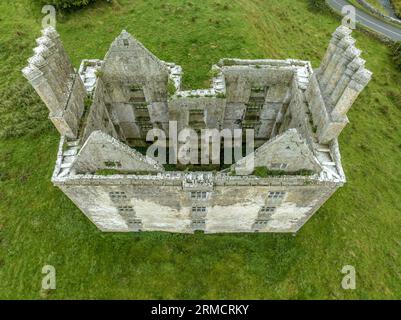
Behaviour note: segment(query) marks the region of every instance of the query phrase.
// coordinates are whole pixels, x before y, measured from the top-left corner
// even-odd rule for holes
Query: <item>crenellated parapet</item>
[[[25,77],[33,87],[46,105],[50,112],[50,118],[60,133],[72,139],[77,137],[79,125],[84,109],[84,100],[86,96],[86,91],[82,81],[75,71],[68,56],[65,51],[59,35],[54,28],[48,27],[42,31],[42,36],[36,40],[38,46],[33,49],[34,55],[28,59],[28,66],[21,71]]]
[[[344,26],[340,26],[334,33],[320,67],[315,73],[310,82],[305,94],[313,116],[313,121],[317,128],[317,133],[320,143],[327,143],[338,136],[348,123],[347,113],[359,95],[370,81],[372,76],[371,72],[365,68],[365,61],[360,56],[362,51],[355,47],[355,40],[350,36],[351,30]]]

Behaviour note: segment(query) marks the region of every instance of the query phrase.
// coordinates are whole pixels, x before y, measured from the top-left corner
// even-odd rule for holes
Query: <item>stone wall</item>
[[[93,173],[98,170],[107,169],[112,169],[116,171],[153,172],[157,172],[164,171],[164,168],[154,160],[146,157],[134,149],[130,148],[116,139],[101,131],[93,131],[80,150],[72,166],[73,173]]]
[[[123,31],[114,41],[105,57],[103,67],[101,71],[103,81],[110,97],[111,108],[114,109],[122,132],[127,139],[144,139],[149,128],[153,127],[152,123],[158,123],[162,127],[167,128],[168,118],[167,100],[168,96],[167,90],[169,71],[167,65],[156,57],[131,36],[127,32]]]
[[[196,184],[183,186],[183,178],[167,179],[162,184],[160,179],[147,179],[150,185],[140,183],[132,185],[127,178],[87,176],[86,183],[74,184],[68,182],[58,185],[80,208],[98,228],[104,231],[161,231],[191,233],[199,228],[208,233],[233,232],[296,232],[308,220],[311,215],[341,184],[304,183],[309,179],[304,179],[303,184],[285,185],[248,185]],[[191,192],[200,190],[206,192],[205,198],[193,199]],[[206,212],[192,212],[194,208],[205,208]],[[199,221],[205,222],[200,228]]]
[[[318,173],[322,170],[321,166],[303,137],[298,133],[297,129],[292,128],[277,136],[268,141],[260,147],[252,154],[239,161],[233,165],[233,168],[240,166],[245,162],[252,158],[254,162],[254,167],[265,167],[270,170],[278,170],[286,172],[310,171],[313,172]]]
[[[81,138],[82,142],[85,142],[92,132],[99,130],[119,140],[121,137],[115,128],[118,126],[118,123],[113,123],[112,119],[107,106],[109,100],[107,91],[103,82],[101,78],[98,78],[93,96],[93,102],[88,106],[87,116],[86,116],[83,130],[83,134]]]

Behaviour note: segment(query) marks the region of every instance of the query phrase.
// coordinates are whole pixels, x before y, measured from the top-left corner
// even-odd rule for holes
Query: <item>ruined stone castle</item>
[[[367,70],[348,28],[341,26],[334,33],[319,69],[313,70],[309,61],[293,60],[257,60],[223,59],[211,68],[211,88],[189,91],[181,89],[182,67],[160,60],[124,30],[115,40],[103,60],[83,60],[78,71],[73,67],[56,30],[52,28],[44,29],[23,73],[50,111],[50,119],[61,135],[56,164],[52,180],[82,211],[100,230],[113,232],[158,231],[189,233],[200,230],[206,233],[237,232],[297,232],[334,192],[346,182],[342,167],[337,137],[348,123],[347,112],[373,75]],[[236,170],[242,160],[228,166],[206,170],[200,166],[167,166],[145,155],[147,132],[154,127],[168,131],[172,120],[177,123],[178,129],[191,128],[197,131],[208,128],[225,129],[254,129],[256,151],[252,154],[256,170],[251,175],[239,175]]]

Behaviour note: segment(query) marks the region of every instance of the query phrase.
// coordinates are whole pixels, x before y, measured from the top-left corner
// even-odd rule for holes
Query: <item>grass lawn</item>
[[[40,32],[41,8],[26,0],[1,0],[0,5],[0,181],[0,298],[60,299],[65,298],[202,299],[323,298],[334,299],[401,298],[401,72],[395,69],[390,56],[390,49],[378,41],[358,31],[353,33],[374,77],[349,113],[350,125],[343,131],[340,140],[343,161],[348,181],[305,226],[297,236],[274,234],[214,235],[185,235],[161,233],[119,234],[102,234],[84,216],[50,181],[55,161],[59,136],[47,119],[47,110],[20,74]],[[82,58],[102,58],[111,42],[124,27],[163,60],[176,62],[184,67],[186,88],[208,87],[208,72],[212,64],[223,57],[258,58],[292,58],[310,60],[317,66],[340,19],[333,14],[310,12],[307,0],[191,0],[117,0],[112,5],[100,3],[59,18],[57,28],[76,67]],[[41,292],[42,267],[47,264],[54,265],[57,271],[57,291]],[[357,272],[357,289],[349,291],[341,289],[341,268],[346,265],[354,265]]]

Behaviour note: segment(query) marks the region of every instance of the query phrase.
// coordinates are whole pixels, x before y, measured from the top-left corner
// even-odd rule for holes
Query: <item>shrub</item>
[[[305,176],[309,176],[314,174],[314,172],[306,169],[303,169],[298,171],[292,172],[288,172],[280,170],[269,170],[268,168],[264,167],[256,167],[253,173],[253,175],[264,178],[271,176],[282,176],[286,175]]]
[[[33,0],[43,5],[52,5],[61,10],[78,8],[83,7],[87,5],[92,2],[94,2],[97,0]]]
[[[309,0],[309,8],[314,11],[323,11],[327,8],[326,5],[325,0]]]
[[[175,94],[177,90],[172,80],[169,79],[167,88],[168,94],[169,97],[175,96],[173,95]]]
[[[401,0],[391,0],[393,6],[396,14],[400,19],[401,17]]]
[[[394,43],[392,47],[393,55],[393,59],[397,67],[401,70],[401,41],[397,41],[399,42]]]

